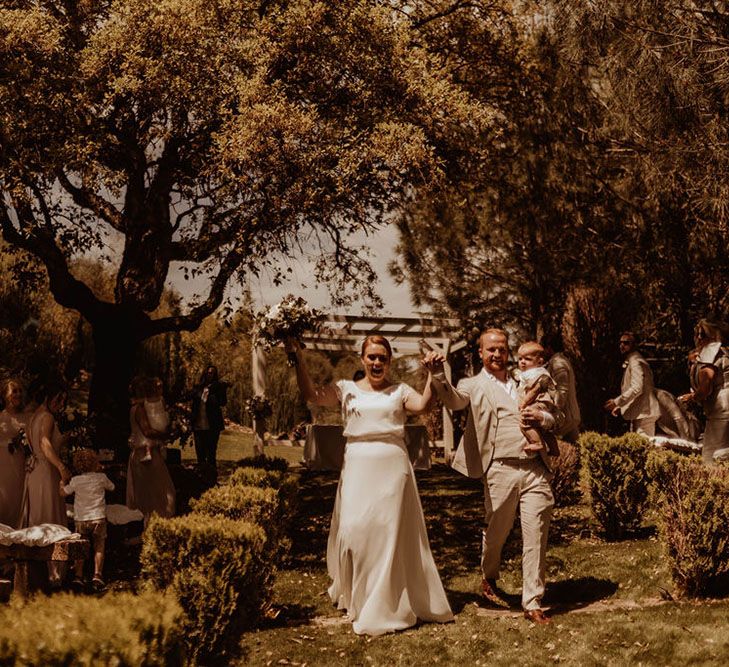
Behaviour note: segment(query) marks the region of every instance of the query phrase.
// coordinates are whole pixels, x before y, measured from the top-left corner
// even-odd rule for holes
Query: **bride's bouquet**
[[[267,351],[288,338],[300,339],[305,332],[315,332],[319,329],[323,315],[320,311],[311,308],[303,298],[289,294],[277,304],[266,310],[260,311],[255,317],[253,327],[253,346],[260,346]]]

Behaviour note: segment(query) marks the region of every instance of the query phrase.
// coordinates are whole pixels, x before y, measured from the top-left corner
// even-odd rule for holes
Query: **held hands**
[[[441,372],[443,369],[443,365],[445,361],[445,356],[437,351],[432,350],[427,352],[426,352],[421,361],[421,365],[433,374]]]
[[[609,412],[614,416],[618,414],[619,408],[614,399],[609,399],[604,405],[604,409]]]

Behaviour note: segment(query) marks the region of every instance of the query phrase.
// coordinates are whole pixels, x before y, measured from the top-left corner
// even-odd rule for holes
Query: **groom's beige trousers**
[[[498,579],[502,548],[514,524],[517,507],[520,511],[523,545],[523,574],[522,607],[527,610],[540,608],[545,586],[546,551],[549,526],[554,500],[549,481],[550,474],[540,459],[498,459],[493,461],[483,479],[486,516],[487,525],[483,533],[482,570],[484,579]]]

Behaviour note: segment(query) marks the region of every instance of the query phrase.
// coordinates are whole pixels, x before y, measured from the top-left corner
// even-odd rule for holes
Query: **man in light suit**
[[[623,418],[631,422],[631,431],[650,437],[655,436],[655,426],[660,414],[660,406],[655,393],[652,372],[648,363],[637,349],[637,336],[632,332],[622,332],[619,341],[620,351],[624,358],[623,366],[624,370],[621,385],[621,393],[618,397],[608,400],[605,404],[605,409],[615,415],[621,413]]]
[[[483,532],[482,573],[482,591],[487,600],[496,603],[501,602],[494,585],[499,573],[502,548],[513,526],[517,507],[520,511],[523,540],[523,580],[522,605],[526,618],[541,625],[550,622],[540,606],[545,587],[545,565],[548,530],[554,501],[550,485],[551,475],[548,456],[545,451],[527,452],[523,448],[527,441],[522,432],[524,426],[552,429],[555,425],[556,417],[532,405],[519,410],[515,384],[506,371],[509,352],[506,332],[499,329],[486,329],[480,337],[480,354],[484,367],[479,375],[461,380],[455,389],[446,379],[442,369],[444,357],[436,352],[428,352],[422,362],[433,374],[432,386],[442,403],[451,410],[458,410],[470,407],[465,431],[454,458],[453,467],[464,475],[482,480],[484,487],[486,526]]]

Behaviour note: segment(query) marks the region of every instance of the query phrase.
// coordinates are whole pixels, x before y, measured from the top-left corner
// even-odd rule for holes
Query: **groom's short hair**
[[[489,328],[483,329],[479,338],[479,347],[481,347],[483,343],[483,340],[486,335],[497,335],[501,336],[505,338],[507,342],[507,349],[508,347],[508,335],[506,331],[502,329],[498,328]]]

